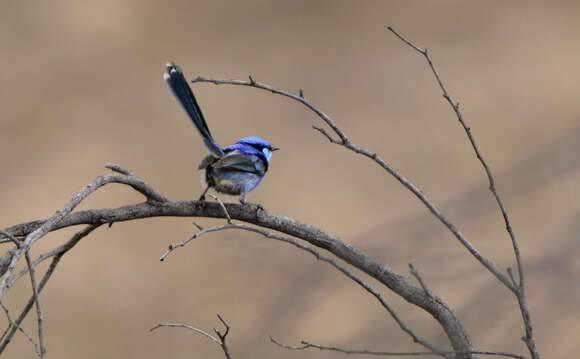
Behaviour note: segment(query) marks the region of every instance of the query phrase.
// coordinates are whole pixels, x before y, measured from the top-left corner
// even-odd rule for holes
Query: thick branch
[[[377,260],[371,257],[359,249],[322,230],[296,220],[261,209],[255,205],[242,205],[231,203],[223,204],[233,220],[239,220],[277,231],[300,238],[317,247],[328,250],[346,262],[358,268],[378,280],[410,302],[424,309],[432,315],[442,326],[450,340],[454,349],[460,351],[471,351],[471,343],[467,334],[451,310],[443,301],[436,297],[431,297],[425,293],[423,289],[412,284]],[[80,211],[66,214],[50,229],[55,230],[66,227],[83,224],[96,225],[126,221],[142,218],[165,216],[180,217],[203,217],[226,218],[223,209],[219,203],[192,201],[177,201],[167,200],[163,202],[142,203],[111,209],[104,209]],[[45,225],[46,220],[25,223],[11,227],[5,230],[16,236],[26,236]]]

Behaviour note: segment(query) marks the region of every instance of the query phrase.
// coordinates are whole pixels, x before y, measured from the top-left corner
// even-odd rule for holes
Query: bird
[[[197,169],[205,170],[204,178],[204,188],[199,200],[204,202],[206,194],[210,188],[214,188],[217,192],[233,195],[239,195],[240,204],[246,204],[246,195],[258,186],[268,170],[273,151],[279,150],[263,138],[255,136],[244,137],[235,143],[222,149],[215,141],[206,122],[193,92],[181,70],[175,63],[170,62],[165,65],[166,72],[162,76],[172,93],[202,137],[204,143],[210,153],[201,162]]]

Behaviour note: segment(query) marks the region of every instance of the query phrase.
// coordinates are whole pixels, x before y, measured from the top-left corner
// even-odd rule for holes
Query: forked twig
[[[30,276],[33,295],[33,299],[37,310],[37,317],[38,333],[40,353],[40,358],[44,359],[46,355],[46,347],[44,339],[44,334],[43,315],[40,302],[39,296],[39,292],[37,284],[36,279],[35,269],[30,256],[29,250],[25,251],[25,256]]]
[[[213,329],[217,336],[217,338],[202,330],[185,324],[177,323],[160,323],[149,330],[152,331],[162,327],[173,327],[184,328],[189,329],[199,334],[204,336],[219,345],[222,349],[227,359],[232,359],[231,353],[228,346],[226,342],[227,336],[230,331],[230,327],[218,313],[217,316],[221,323],[225,326],[226,330],[223,333],[219,330],[215,328]]]

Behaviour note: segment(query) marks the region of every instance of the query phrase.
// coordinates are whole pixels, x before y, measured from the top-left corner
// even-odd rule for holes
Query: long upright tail
[[[163,77],[174,96],[185,111],[202,137],[206,146],[213,155],[220,157],[224,155],[223,150],[218,146],[214,140],[192,91],[180,68],[173,63],[166,63],[166,73],[164,73]]]

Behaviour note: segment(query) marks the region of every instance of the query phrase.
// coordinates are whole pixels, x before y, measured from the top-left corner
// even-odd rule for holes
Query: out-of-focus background
[[[580,1],[473,2],[331,1],[179,1],[155,2],[106,0],[97,2],[59,1],[3,1],[0,14],[0,169],[0,227],[49,216],[96,176],[105,173],[104,163],[117,163],[133,171],[169,198],[187,200],[200,195],[200,174],[195,168],[206,152],[199,137],[167,89],[161,77],[165,61],[176,61],[190,79],[200,75],[224,79],[248,77],[294,92],[302,88],[307,98],[331,116],[354,142],[376,152],[415,184],[454,221],[473,244],[502,270],[515,264],[501,217],[487,188],[487,179],[450,107],[446,104],[424,59],[385,30],[389,24],[420,46],[428,48],[451,95],[457,100],[494,174],[520,244],[526,271],[527,294],[540,352],[553,358],[568,358],[580,352],[579,218],[580,88]],[[160,322],[183,322],[211,332],[219,312],[233,328],[228,340],[235,357],[320,358],[337,357],[336,352],[289,352],[270,343],[269,335],[291,345],[302,339],[323,344],[377,350],[418,350],[372,297],[327,265],[290,246],[242,232],[210,234],[175,252],[165,263],[158,260],[165,248],[197,231],[190,218],[156,218],[100,228],[67,254],[42,296],[49,357],[58,358],[220,358],[224,356],[213,342],[186,330],[164,329],[150,334],[149,328]],[[310,127],[321,121],[302,105],[252,88],[197,84],[193,87],[216,140],[225,146],[246,135],[263,136],[280,147],[262,184],[247,198],[276,212],[316,225],[383,260],[392,269],[410,278],[407,264],[412,261],[432,289],[456,310],[478,349],[525,353],[522,322],[513,296],[476,262],[406,189],[371,162],[330,143]],[[380,290],[418,334],[444,346],[447,342],[434,321],[385,290]],[[113,207],[142,201],[132,189],[112,184],[92,195],[80,209]],[[26,278],[4,300],[15,316],[30,292]],[[18,333],[5,356],[9,358],[34,357],[33,347]],[[53,233],[35,248],[35,256],[69,238],[75,229]],[[35,334],[34,314],[24,324],[29,333]],[[202,226],[221,222],[196,219]]]

